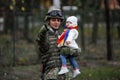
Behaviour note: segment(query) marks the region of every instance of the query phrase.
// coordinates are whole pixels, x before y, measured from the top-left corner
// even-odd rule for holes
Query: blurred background
[[[54,6],[62,9],[65,18],[72,15],[77,16],[79,20],[79,37],[77,41],[79,45],[82,49],[81,55],[78,62],[80,66],[81,71],[81,75],[80,75],[74,80],[120,80],[120,75],[119,77],[120,71],[120,0],[0,0],[0,80],[39,80],[39,63],[38,50],[36,44],[35,39],[40,28],[43,25],[45,16],[49,8],[49,7]],[[64,25],[65,20],[61,26],[60,31],[62,30]]]

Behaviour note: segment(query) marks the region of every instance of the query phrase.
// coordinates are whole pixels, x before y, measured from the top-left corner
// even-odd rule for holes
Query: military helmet
[[[60,9],[53,7],[51,7],[48,11],[46,15],[45,20],[46,21],[51,18],[58,18],[62,20],[64,19],[62,11]]]

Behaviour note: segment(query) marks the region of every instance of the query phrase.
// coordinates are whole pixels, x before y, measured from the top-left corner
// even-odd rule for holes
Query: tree
[[[110,20],[109,22],[110,18],[109,12],[108,1],[110,0],[104,0],[105,5],[105,9],[106,23],[106,28],[107,32],[106,30],[107,40],[107,60],[112,60],[112,49],[111,42],[111,38],[110,25]]]
[[[7,33],[10,31],[11,33],[13,30],[14,24],[14,18],[13,9],[12,2],[10,0],[6,0],[5,2],[4,0],[4,5],[5,3],[4,8],[5,13],[4,22],[4,32]],[[12,18],[13,20],[11,20]]]
[[[94,14],[93,19],[94,17],[93,25],[93,27],[92,30],[93,28],[92,33],[92,38],[91,43],[96,44],[97,43],[98,29],[98,12],[99,14],[98,10],[100,10],[100,5],[101,1],[99,0],[92,0],[91,3],[92,1],[91,5],[90,5],[93,10],[93,16]]]

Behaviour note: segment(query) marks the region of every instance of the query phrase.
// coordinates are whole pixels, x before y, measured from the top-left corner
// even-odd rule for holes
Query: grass
[[[115,66],[112,65],[104,65],[102,66],[93,67],[85,66],[81,66],[80,71],[81,69],[81,74],[75,79],[73,80],[119,80],[120,78],[119,73],[120,75],[120,67],[118,66],[113,65]],[[39,79],[39,76],[35,76],[38,75],[39,73],[39,64],[35,65],[23,66],[18,66],[14,67],[13,71],[14,70],[15,73],[16,71],[19,72],[19,71],[24,72],[24,70],[27,74],[27,72],[31,75],[33,73],[35,74],[31,77],[35,78],[34,77],[37,79],[35,80]],[[19,79],[20,79],[20,75],[18,73],[17,77],[19,75]],[[25,78],[27,79],[25,80],[33,80],[31,79]]]
[[[78,78],[78,79],[91,80],[116,80],[120,79],[120,75],[119,77],[120,72],[120,68],[119,67],[115,67],[111,66],[112,67],[106,66],[108,67],[104,66],[103,67],[91,68],[85,68],[85,67],[81,69],[81,74]]]

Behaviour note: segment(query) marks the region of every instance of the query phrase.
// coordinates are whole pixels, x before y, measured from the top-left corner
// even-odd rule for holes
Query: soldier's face
[[[57,29],[60,27],[61,19],[55,18],[51,18],[49,23],[52,28]]]

